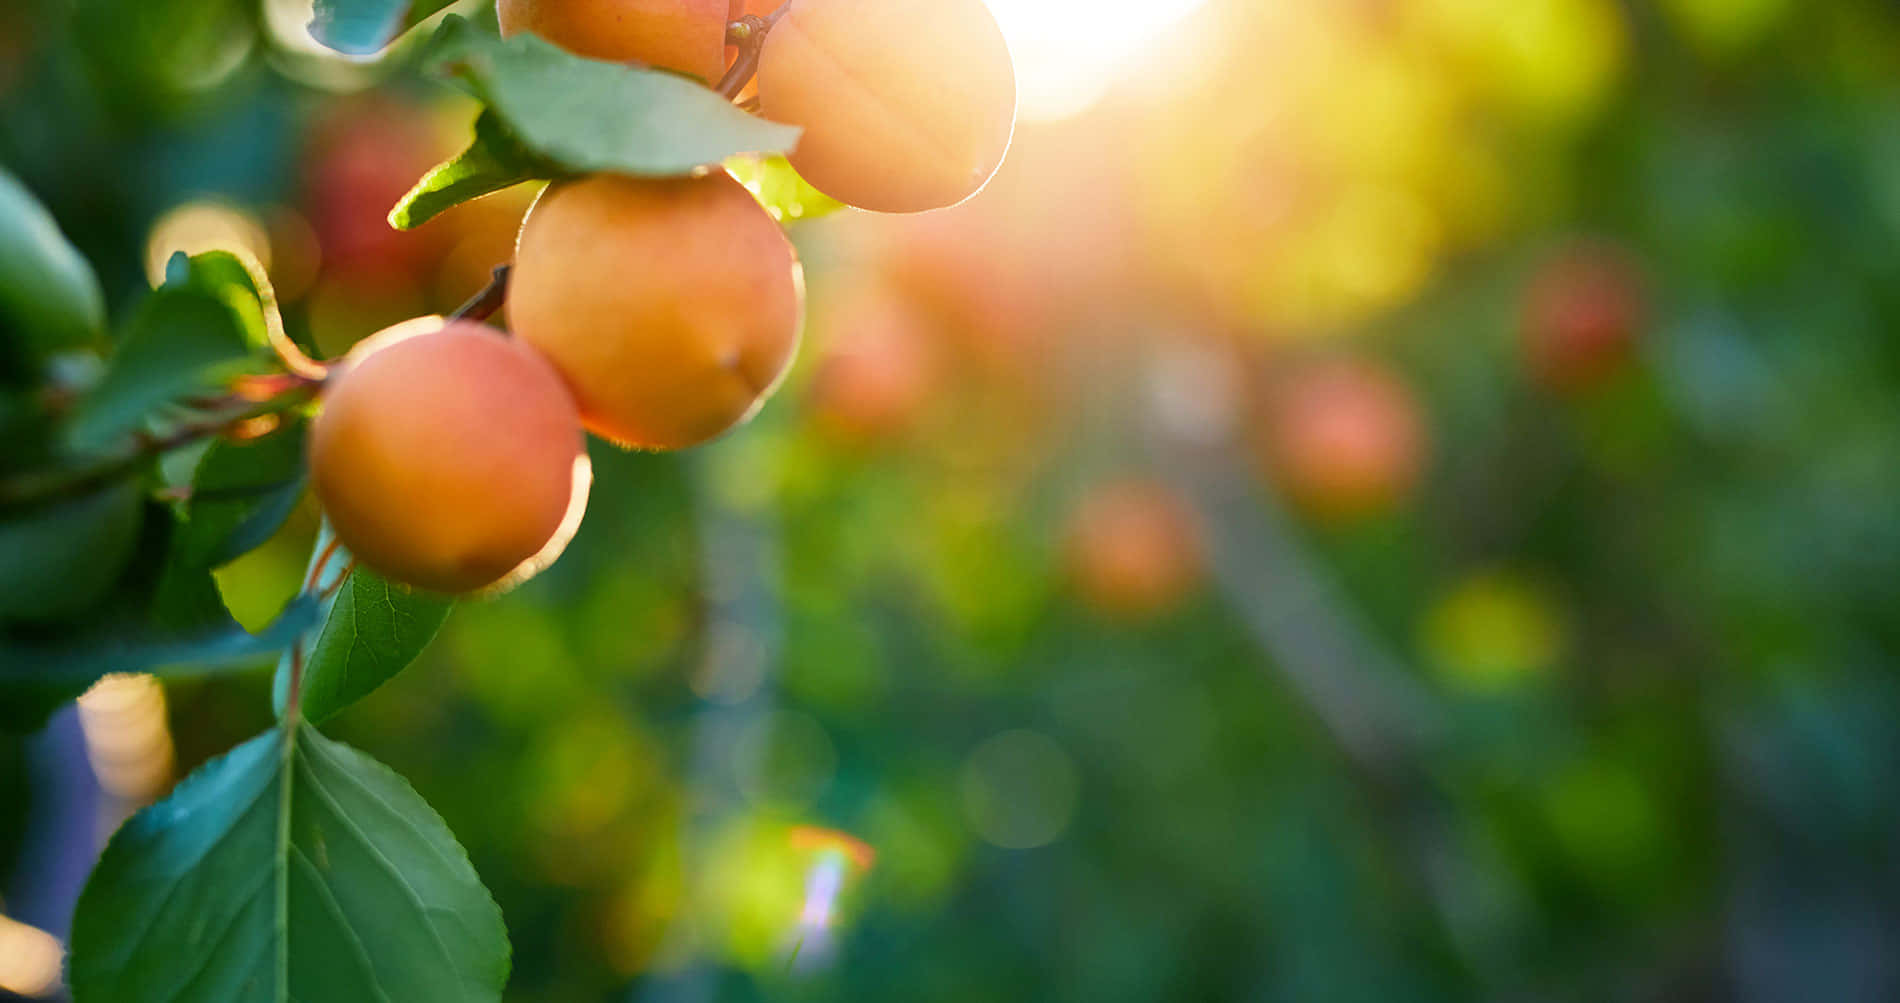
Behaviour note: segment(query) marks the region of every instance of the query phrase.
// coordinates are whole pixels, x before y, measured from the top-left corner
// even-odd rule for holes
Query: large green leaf
[[[530,180],[553,178],[564,172],[527,150],[499,121],[492,111],[484,111],[475,122],[474,138],[469,148],[453,159],[433,169],[392,209],[388,220],[395,229],[408,230],[420,225],[449,208]]]
[[[801,130],[746,114],[713,90],[673,73],[585,59],[528,34],[502,39],[452,15],[442,25],[432,43],[432,58],[439,68],[463,81],[525,148],[572,173],[614,172],[642,176],[677,176],[715,165],[738,153],[782,153],[794,147]]]
[[[380,763],[293,721],[246,743],[195,772],[166,799],[130,818],[108,844],[80,900],[73,928],[70,983],[76,1003],[178,1000],[206,1003],[470,1003],[500,999],[510,965],[502,915],[444,823],[405,781]]]
[[[89,265],[61,233],[52,217],[13,175],[0,168],[0,332],[16,332],[29,356],[91,344],[101,338],[105,325],[104,301],[99,284]]]
[[[348,571],[348,580],[337,587],[332,576],[342,574],[351,557],[339,547],[330,557],[326,573],[318,577],[319,588],[337,590],[322,613],[322,626],[314,642],[306,647],[302,708],[303,717],[318,724],[367,695],[407,667],[433,639],[455,604],[450,598],[404,589],[360,566]],[[288,654],[279,663],[273,700],[279,713],[285,711],[290,665]],[[330,533],[326,522],[317,544],[318,555],[329,549]]]
[[[218,567],[261,545],[284,523],[302,495],[308,475],[305,460],[305,422],[294,418],[276,432],[250,442],[214,441],[198,463],[191,486],[179,558],[196,567]]]
[[[68,431],[69,445],[78,452],[99,451],[140,426],[157,409],[191,395],[217,389],[238,375],[268,369],[268,355],[262,335],[265,316],[248,273],[229,255],[216,253],[191,259],[175,256],[165,283],[143,302],[99,385],[87,396]]]
[[[453,0],[315,0],[313,20],[308,27],[313,38],[331,48],[351,55],[366,55],[375,53],[408,29],[450,4]]]

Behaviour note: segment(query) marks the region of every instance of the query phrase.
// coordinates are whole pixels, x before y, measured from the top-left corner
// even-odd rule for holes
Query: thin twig
[[[240,410],[221,413],[181,424],[162,436],[141,431],[131,436],[123,447],[79,468],[25,474],[0,481],[0,509],[28,507],[69,495],[78,494],[134,470],[146,461],[212,436],[225,434],[256,418],[280,413],[308,401],[321,386],[321,381],[292,374],[284,375],[281,392],[257,402],[244,395],[234,395],[226,403],[242,406]]]
[[[449,320],[486,321],[501,309],[506,300],[512,266],[506,264],[497,266],[493,271],[491,280],[488,285],[450,315]]]
[[[733,64],[715,87],[718,92],[730,100],[736,100],[756,74],[763,45],[769,32],[791,7],[788,1],[768,16],[748,15],[729,25],[727,37],[729,43],[740,50]]]
[[[322,580],[328,564],[340,546],[340,540],[333,537],[312,562],[312,566],[303,591],[308,592],[317,589]]]
[[[349,579],[357,564],[353,557],[344,567],[333,582],[320,593],[320,599],[327,600],[335,596]]]

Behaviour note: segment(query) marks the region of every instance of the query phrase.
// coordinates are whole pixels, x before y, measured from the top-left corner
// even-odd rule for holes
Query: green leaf
[[[302,714],[308,720],[319,724],[380,687],[412,663],[433,639],[454,606],[453,599],[410,590],[392,584],[366,568],[355,567],[326,606],[317,640],[306,649]],[[279,662],[273,701],[279,714],[284,713],[290,667],[288,655]],[[333,585],[333,576],[349,565],[350,555],[339,547],[330,556],[326,576],[319,576],[319,589]],[[326,522],[315,550],[319,556],[329,547],[331,535]]]
[[[8,515],[0,525],[0,621],[47,620],[75,614],[101,601],[117,582],[138,546],[145,508],[139,484],[130,478],[74,498],[57,500],[28,512]]]
[[[450,4],[453,0],[315,0],[313,19],[308,27],[312,37],[325,46],[350,55],[368,55],[377,52],[405,31]]]
[[[747,187],[775,219],[786,223],[823,217],[844,208],[844,204],[819,191],[802,178],[784,156],[737,156],[726,162],[726,168],[734,177]]]
[[[255,348],[268,348],[273,330],[282,330],[274,292],[260,265],[227,251],[211,251],[188,257],[181,253],[175,254],[168,264],[167,284],[184,286],[204,293],[222,302],[231,310],[248,342]]]
[[[50,214],[13,175],[0,168],[0,331],[18,331],[29,359],[51,352],[82,347],[98,342],[105,329],[104,299],[97,279],[87,262],[62,234]]]
[[[249,442],[214,441],[197,465],[185,511],[186,517],[178,558],[195,567],[219,567],[252,550],[270,538],[292,513],[308,481],[305,460],[305,422],[294,418],[278,431]]]
[[[138,545],[122,577],[103,600],[74,617],[57,623],[0,623],[0,725],[12,730],[36,727],[55,706],[80,694],[103,675],[120,672],[154,672],[171,676],[185,676],[246,668],[292,644],[318,623],[319,603],[310,595],[294,599],[267,629],[252,635],[231,617],[208,570],[188,567],[176,557],[181,535],[178,516],[163,505],[145,504]]]
[[[231,255],[216,252],[188,259],[178,254],[168,269],[168,280],[140,306],[103,379],[83,402],[68,431],[68,445],[80,453],[100,451],[138,427],[156,410],[190,395],[218,389],[239,375],[269,370],[267,315],[247,270]]]
[[[667,72],[581,58],[527,33],[503,40],[456,16],[448,17],[432,41],[432,59],[439,69],[462,80],[526,149],[573,174],[612,172],[641,176],[679,176],[717,165],[737,153],[785,153],[795,145],[801,130],[749,115],[715,92],[687,78]]]
[[[475,122],[473,143],[462,154],[430,171],[391,211],[388,222],[399,231],[413,229],[449,208],[527,181],[560,176],[561,169],[546,162],[521,145],[491,111],[484,111]]]
[[[81,897],[73,925],[70,983],[77,1003],[116,1003],[133,1000],[188,1000],[194,1003],[478,1003],[499,1000],[509,971],[509,948],[500,911],[442,820],[403,779],[381,764],[303,724],[292,723],[247,742],[192,774],[166,799],[133,816],[111,839]]]

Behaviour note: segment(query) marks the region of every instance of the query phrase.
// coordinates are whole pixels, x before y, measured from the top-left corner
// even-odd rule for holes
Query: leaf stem
[[[450,315],[449,320],[461,320],[486,321],[501,309],[506,300],[512,265],[504,264],[494,268],[488,285]]]

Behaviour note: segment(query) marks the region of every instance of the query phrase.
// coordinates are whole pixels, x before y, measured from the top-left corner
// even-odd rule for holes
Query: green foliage
[[[313,37],[323,44],[346,54],[365,55],[375,53],[399,35],[450,4],[453,0],[316,0],[309,29]]]
[[[124,574],[103,597],[78,615],[55,622],[15,622],[0,627],[0,724],[13,728],[35,726],[57,704],[74,697],[108,673],[149,671],[172,675],[200,674],[254,666],[260,658],[285,648],[316,622],[317,602],[308,596],[293,601],[270,627],[255,636],[242,628],[227,612],[209,571],[180,559],[181,523],[168,507],[145,504],[142,534]]]
[[[369,694],[407,667],[434,637],[454,606],[453,600],[396,587],[367,568],[355,568],[329,604],[321,628],[306,656],[303,713],[310,721],[320,723]],[[277,673],[276,702],[281,713],[289,677],[288,658]]]
[[[71,498],[57,500],[8,517],[0,526],[0,620],[47,620],[77,614],[101,599],[114,586],[137,546],[144,514],[143,494],[136,480],[128,478]]]
[[[0,167],[0,361],[10,361],[7,372],[27,371],[26,363],[51,352],[89,346],[97,342],[105,329],[105,308],[99,284],[90,267],[60,231],[51,216],[13,175]]]
[[[530,34],[503,39],[453,15],[445,21],[431,44],[429,62],[438,70],[459,80],[527,150],[573,173],[614,172],[640,176],[678,176],[717,164],[738,153],[782,153],[794,147],[800,130],[749,115],[710,89],[676,74],[580,58]]]
[[[166,282],[141,304],[98,386],[85,398],[68,431],[68,442],[76,453],[99,452],[142,425],[159,409],[194,394],[215,391],[239,375],[267,370],[262,309],[246,272],[227,254],[213,254],[187,260],[182,254],[173,258]]]
[[[185,510],[181,560],[196,566],[219,567],[262,545],[280,528],[302,496],[307,480],[305,460],[305,422],[293,416],[282,429],[252,441],[214,440],[196,466]]]
[[[305,1003],[475,1003],[500,999],[510,959],[501,914],[444,824],[405,782],[381,764],[296,722],[286,723],[201,768],[167,799],[130,819],[110,841],[80,902],[74,924],[71,981],[77,1003],[169,998],[216,1003],[299,1000]]]
[[[565,172],[536,156],[511,135],[491,111],[484,110],[475,122],[473,143],[462,154],[430,171],[390,212],[389,223],[398,230],[409,230],[458,205],[529,180],[554,178]]]

